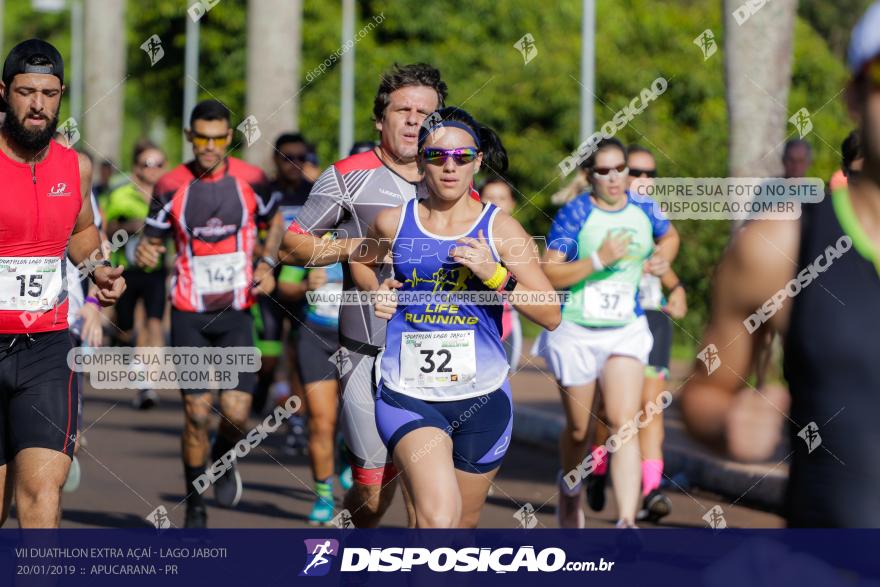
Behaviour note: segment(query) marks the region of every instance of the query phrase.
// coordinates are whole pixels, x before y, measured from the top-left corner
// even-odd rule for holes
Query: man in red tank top
[[[60,493],[69,469],[77,433],[78,388],[66,358],[72,346],[68,330],[68,288],[80,285],[67,283],[65,272],[68,257],[86,270],[98,289],[97,296],[102,305],[112,305],[126,289],[121,268],[113,269],[101,255],[99,235],[88,198],[91,187],[91,166],[85,159],[81,162],[75,152],[53,141],[63,90],[63,61],[56,48],[35,38],[15,46],[4,63],[0,92],[8,107],[0,132],[0,203],[4,211],[0,218],[0,526],[6,520],[14,490],[20,527],[58,527],[60,520]]]

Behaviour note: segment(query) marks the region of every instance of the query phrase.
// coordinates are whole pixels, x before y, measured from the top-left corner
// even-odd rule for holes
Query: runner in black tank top
[[[792,393],[792,406],[789,433],[793,452],[785,514],[791,526],[880,526],[880,469],[877,465],[877,449],[880,445],[880,428],[875,424],[880,405],[880,338],[880,314],[877,310],[877,301],[880,297],[880,279],[875,265],[860,253],[859,248],[874,250],[870,242],[862,244],[861,230],[852,211],[848,193],[844,188],[803,214],[801,225],[801,242],[798,273],[825,253],[830,244],[843,251],[852,241],[853,249],[841,255],[793,300],[785,346],[784,372]],[[797,436],[807,425],[812,432],[801,433],[813,439],[810,443]]]
[[[850,111],[859,125],[865,158],[863,172],[850,177],[849,189],[839,189],[820,203],[805,206],[799,220],[759,220],[748,222],[735,234],[716,273],[713,285],[712,315],[704,337],[695,372],[682,390],[681,405],[687,427],[700,439],[727,450],[734,458],[791,466],[783,510],[790,526],[880,527],[880,470],[876,453],[880,440],[876,417],[880,410],[880,308],[880,169],[880,93],[880,2],[875,2],[854,30],[848,56],[853,78],[848,89]],[[788,414],[789,394],[781,385],[762,385],[756,390],[746,383],[770,331],[780,333],[785,341],[784,373],[790,388],[791,410]],[[784,423],[791,445],[778,457],[770,459],[779,442]]]

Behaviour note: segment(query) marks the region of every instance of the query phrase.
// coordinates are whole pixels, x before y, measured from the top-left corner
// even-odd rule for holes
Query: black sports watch
[[[512,293],[518,283],[514,275],[508,270],[508,277],[505,283],[500,290],[501,292],[508,293]]]

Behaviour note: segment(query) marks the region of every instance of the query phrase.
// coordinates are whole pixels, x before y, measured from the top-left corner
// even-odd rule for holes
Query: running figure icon
[[[306,551],[309,555],[305,566],[299,576],[318,576],[325,575],[329,572],[331,559],[328,557],[334,557],[338,554],[339,548],[338,541],[333,539],[318,540],[310,539],[305,541]],[[317,571],[310,574],[310,571]]]

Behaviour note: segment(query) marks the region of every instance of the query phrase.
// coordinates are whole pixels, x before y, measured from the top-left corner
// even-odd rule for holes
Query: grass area
[[[698,352],[696,346],[691,339],[684,337],[688,340],[674,340],[671,352],[671,360],[681,360],[690,362],[694,360]]]
[[[521,324],[522,330],[522,334],[524,339],[536,339],[540,334],[543,329],[539,326],[533,322],[527,319],[520,315],[519,317]]]
[[[679,337],[679,333],[675,333],[675,337],[670,357],[674,360],[682,360],[690,362],[695,358],[698,351],[693,340],[681,333],[681,340],[677,340]],[[523,337],[525,339],[534,339],[538,337],[542,329],[541,327],[520,315]]]

